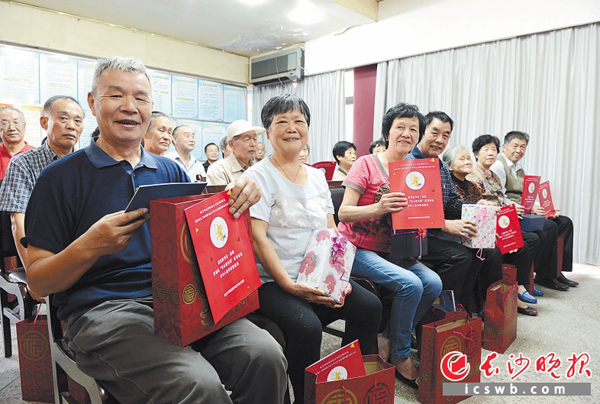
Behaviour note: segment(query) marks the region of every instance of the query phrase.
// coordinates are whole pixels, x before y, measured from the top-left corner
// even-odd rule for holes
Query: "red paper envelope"
[[[408,199],[408,206],[401,211],[392,214],[393,229],[441,228],[445,226],[445,222],[442,191],[441,191],[440,164],[438,157],[429,159],[419,159],[405,160],[389,163],[390,187],[392,192],[404,192]]]
[[[331,180],[334,174],[336,165],[336,162],[326,161],[322,161],[324,162],[318,162],[312,165],[312,167],[322,170],[324,172],[326,180],[329,181]]]
[[[261,285],[257,269],[253,250],[251,229],[248,210],[237,221],[229,211],[229,190],[212,196],[184,210],[197,259],[200,264],[200,269],[212,315],[215,323],[219,322],[230,310],[247,297]]]
[[[549,181],[540,184],[539,187],[538,197],[539,195],[540,204],[545,211],[545,218],[548,218],[556,214],[552,199],[549,183]]]
[[[538,176],[525,175],[524,180],[522,194],[522,198],[521,205],[523,205],[526,214],[530,212],[532,207],[533,207],[538,194],[540,179],[542,177]]]
[[[362,356],[358,340],[355,341],[343,347],[327,356],[310,366],[306,368],[306,372],[316,375],[316,382],[319,383],[330,381],[342,380],[362,376],[366,374]]]
[[[502,254],[505,254],[509,252],[523,247],[524,245],[521,229],[515,205],[509,205],[502,208],[497,212],[497,231],[496,246],[500,249]]]

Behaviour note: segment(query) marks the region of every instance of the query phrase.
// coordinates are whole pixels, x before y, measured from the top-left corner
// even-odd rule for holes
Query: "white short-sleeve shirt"
[[[304,185],[294,184],[278,171],[267,157],[247,170],[244,174],[256,182],[262,194],[261,200],[250,208],[251,217],[268,222],[267,237],[292,280],[296,281],[311,233],[314,229],[323,229],[327,227],[327,214],[333,214],[334,210],[330,191],[324,175],[320,170],[304,165],[307,173],[307,180]],[[273,281],[257,260],[257,265],[262,282]]]

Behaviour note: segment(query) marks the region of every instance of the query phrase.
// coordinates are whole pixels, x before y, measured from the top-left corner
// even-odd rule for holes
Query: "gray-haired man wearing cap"
[[[253,159],[256,154],[258,145],[257,136],[265,132],[263,128],[253,126],[248,122],[244,120],[237,120],[230,124],[227,131],[227,141],[232,150],[232,154],[226,158],[215,163],[210,166],[207,173],[207,180],[210,185],[228,185],[234,182],[242,176],[243,172],[253,164]]]

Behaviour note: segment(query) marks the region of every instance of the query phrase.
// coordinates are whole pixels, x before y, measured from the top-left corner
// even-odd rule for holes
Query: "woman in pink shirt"
[[[367,278],[393,292],[394,296],[390,320],[385,332],[381,345],[389,344],[391,353],[389,360],[396,368],[396,375],[403,382],[413,388],[417,388],[418,371],[412,362],[410,349],[411,331],[442,291],[442,283],[438,275],[414,258],[393,259],[391,255],[391,213],[401,211],[407,204],[407,199],[403,193],[390,193],[388,164],[395,161],[404,160],[425,130],[424,119],[416,106],[400,103],[386,112],[383,119],[382,132],[388,150],[378,155],[369,155],[359,158],[350,170],[343,183],[346,188],[344,196],[339,212],[340,223],[337,229],[358,247],[351,275]]]

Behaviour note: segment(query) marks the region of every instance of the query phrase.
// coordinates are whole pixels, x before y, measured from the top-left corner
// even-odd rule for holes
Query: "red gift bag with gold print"
[[[471,319],[468,313],[463,311],[446,313],[446,318],[424,326],[422,334],[418,396],[418,401],[422,403],[433,404],[443,403],[447,404],[456,403],[467,398],[467,396],[443,396],[443,384],[452,382],[471,383],[480,383],[481,343],[481,318]]]
[[[50,403],[54,403],[54,393],[52,367],[52,363],[50,350],[48,326],[45,316],[40,315],[37,318],[33,317],[20,321],[16,324],[18,344],[19,362],[22,396],[23,401],[30,401]]]
[[[483,348],[489,350],[501,353],[504,353],[516,338],[517,334],[517,299],[518,287],[516,283],[508,284],[502,280],[494,283],[488,288],[487,293],[484,311],[484,316],[485,320],[483,338]]]
[[[230,311],[218,322],[214,323],[199,267],[195,254],[185,216],[184,210],[205,198],[213,195],[168,198],[150,202],[150,219],[153,301],[155,334],[179,346],[185,346],[213,332],[259,308],[258,292],[255,291]],[[246,220],[247,230],[251,231],[249,214],[245,214],[237,220]]]

